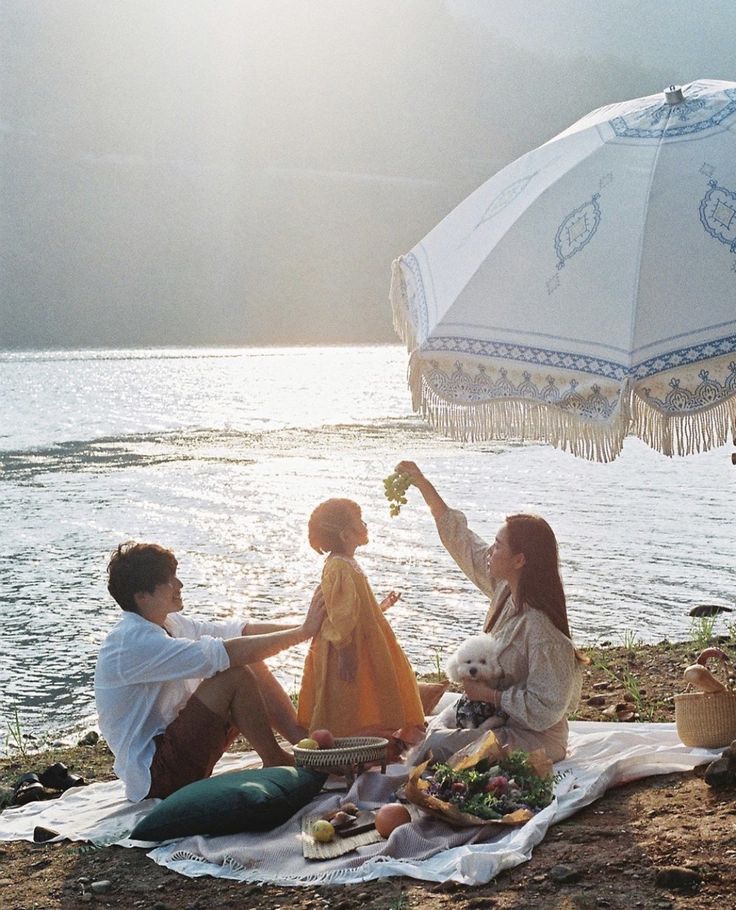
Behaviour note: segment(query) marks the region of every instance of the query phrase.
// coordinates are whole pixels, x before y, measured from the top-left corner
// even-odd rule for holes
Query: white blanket
[[[413,824],[399,827],[389,839],[332,860],[304,860],[301,849],[300,822],[302,814],[317,814],[345,799],[345,793],[323,793],[305,809],[274,832],[213,837],[190,837],[157,847],[149,854],[156,862],[188,876],[208,875],[245,881],[300,885],[347,883],[398,875],[439,882],[452,880],[469,885],[485,883],[502,871],[528,860],[549,827],[600,797],[610,787],[651,775],[688,771],[719,756],[721,750],[689,749],[679,741],[673,724],[628,724],[572,722],[568,759],[555,765],[555,771],[568,772],[557,785],[555,801],[525,825],[509,829],[475,828],[458,831],[416,809],[413,813]],[[60,799],[8,810],[0,814],[0,840],[32,839],[36,824],[58,831],[63,838],[126,846],[141,846],[126,835],[157,801],[151,800],[136,804],[127,803],[119,781],[69,790]],[[385,776],[374,771],[358,778],[347,797],[368,809],[391,800],[408,773],[405,765],[390,765]],[[226,755],[216,769],[221,772],[258,764],[255,755]]]

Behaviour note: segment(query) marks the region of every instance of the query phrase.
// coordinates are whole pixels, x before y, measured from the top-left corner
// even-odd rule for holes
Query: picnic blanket
[[[155,847],[149,854],[154,861],[189,877],[207,875],[244,881],[296,885],[351,883],[391,876],[405,876],[439,882],[451,880],[469,885],[486,883],[500,872],[526,861],[551,826],[599,798],[607,789],[645,776],[688,771],[719,756],[721,750],[691,749],[680,743],[673,724],[572,722],[568,757],[554,766],[562,774],[553,803],[523,826],[505,829],[482,827],[456,830],[412,807],[413,824],[398,827],[387,841],[360,847],[356,851],[331,860],[306,860],[301,853],[301,815],[321,813],[347,799],[369,809],[390,801],[408,776],[407,765],[390,764],[385,775],[373,770],[358,777],[348,793],[326,791],[290,820],[272,832],[214,837],[190,837]],[[60,799],[9,810],[0,814],[0,840],[32,839],[36,824],[55,830],[64,838],[125,846],[149,846],[128,839],[128,833],[157,801],[149,800],[136,804],[126,802],[121,782],[109,782],[67,791]],[[221,772],[259,764],[255,755],[225,755],[215,770]]]

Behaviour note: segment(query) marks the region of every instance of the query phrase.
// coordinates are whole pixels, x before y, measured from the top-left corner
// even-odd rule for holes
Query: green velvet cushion
[[[222,835],[248,831],[265,831],[277,827],[308,803],[319,793],[326,778],[325,774],[304,768],[282,767],[270,767],[223,773],[185,786],[162,801],[135,827],[130,836],[135,840],[158,841],[198,834]]]

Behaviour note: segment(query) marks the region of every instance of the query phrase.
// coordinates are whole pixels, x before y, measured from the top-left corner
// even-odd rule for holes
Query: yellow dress
[[[319,632],[312,641],[305,663],[298,705],[298,721],[308,730],[327,729],[337,736],[366,735],[390,735],[397,731],[400,738],[412,742],[424,729],[424,716],[414,672],[398,642],[375,597],[365,576],[353,560],[335,555],[325,561],[321,582],[326,604],[326,617]]]

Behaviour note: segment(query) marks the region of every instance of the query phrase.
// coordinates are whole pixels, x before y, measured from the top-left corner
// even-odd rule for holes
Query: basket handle
[[[729,659],[724,651],[716,647],[710,647],[703,650],[696,659],[696,663],[686,668],[683,675],[688,687],[705,692],[714,692],[727,691],[732,684],[729,674]],[[707,667],[707,662],[712,659],[717,659],[726,683],[720,681]]]
[[[715,647],[710,647],[703,650],[696,659],[696,663],[706,667],[709,659],[716,658],[721,662],[723,668],[726,669],[728,664],[728,657],[722,649]]]

